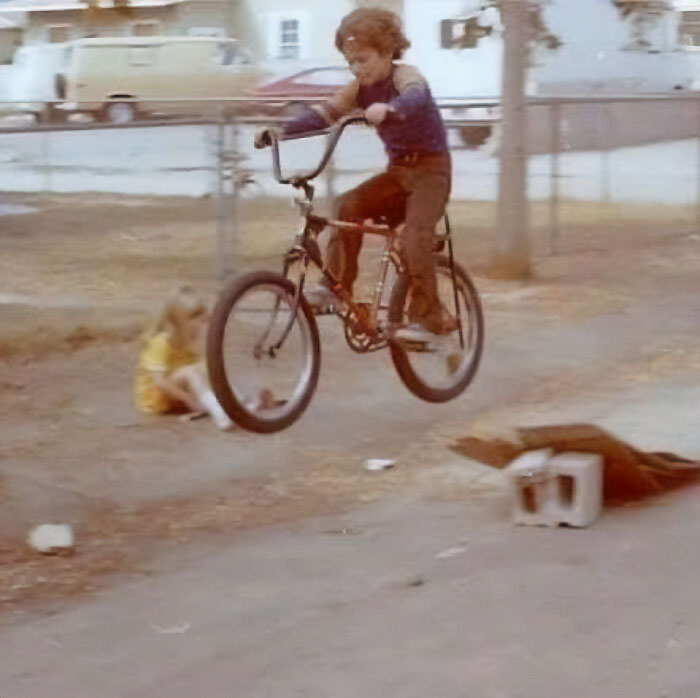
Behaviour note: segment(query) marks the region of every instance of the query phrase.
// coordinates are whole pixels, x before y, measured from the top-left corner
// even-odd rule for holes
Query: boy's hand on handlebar
[[[254,140],[254,147],[257,149],[261,149],[269,146],[272,144],[273,136],[277,136],[279,139],[280,133],[278,129],[267,127],[256,133]]]
[[[378,125],[389,118],[392,115],[396,115],[397,113],[393,107],[386,103],[377,102],[371,105],[365,110],[364,115],[369,122],[374,125]]]

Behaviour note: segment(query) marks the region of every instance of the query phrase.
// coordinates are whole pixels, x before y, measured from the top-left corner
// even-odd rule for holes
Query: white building
[[[0,0],[0,16],[24,19],[24,42],[62,41],[91,33],[98,36],[141,34],[204,33],[236,36],[246,43],[266,69],[276,75],[291,74],[307,67],[340,64],[344,61],[334,46],[334,33],[342,17],[359,5],[383,5],[401,14],[412,45],[406,57],[426,74],[435,94],[442,97],[491,97],[500,94],[502,41],[497,12],[490,11],[494,31],[470,47],[455,48],[451,46],[469,18],[477,17],[487,26],[489,17],[479,12],[489,0],[125,0],[131,11],[119,13],[112,0],[99,0],[99,11],[91,14],[82,0]],[[530,92],[573,91],[661,91],[692,85],[700,70],[700,0],[656,0],[656,14],[642,22],[624,18],[616,4],[627,5],[636,0],[553,0],[543,4],[545,18],[550,29],[564,44],[556,51],[537,50],[533,56]]]

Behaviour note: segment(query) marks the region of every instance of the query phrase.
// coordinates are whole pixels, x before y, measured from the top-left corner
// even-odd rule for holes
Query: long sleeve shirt
[[[425,79],[415,67],[396,63],[387,77],[370,85],[363,86],[356,80],[344,87],[323,104],[313,108],[286,124],[284,132],[288,135],[323,129],[348,114],[359,109],[363,110],[375,103],[387,103],[405,118],[401,121],[388,119],[378,125],[377,130],[390,160],[412,153],[429,154],[447,153],[447,138],[442,118]]]

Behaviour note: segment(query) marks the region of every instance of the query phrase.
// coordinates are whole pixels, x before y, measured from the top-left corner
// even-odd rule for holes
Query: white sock
[[[233,423],[221,406],[218,402],[212,390],[208,390],[199,396],[200,401],[213,420],[220,429],[229,429],[233,427]]]

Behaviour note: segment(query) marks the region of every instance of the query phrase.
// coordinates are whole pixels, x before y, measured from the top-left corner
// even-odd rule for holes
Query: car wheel
[[[104,105],[102,110],[103,120],[116,124],[124,124],[133,122],[136,118],[136,107],[134,103],[130,102],[123,102],[116,101],[109,102]]]
[[[309,112],[309,105],[302,101],[290,101],[285,105],[284,110],[284,115],[289,118],[295,119]]]
[[[484,145],[491,135],[493,128],[489,125],[472,125],[470,126],[464,126],[460,127],[459,132],[464,145],[471,148],[476,148]]]
[[[41,113],[37,114],[37,122],[44,124],[61,123],[66,121],[66,112],[58,108],[53,104],[50,103],[45,105],[45,106]]]

